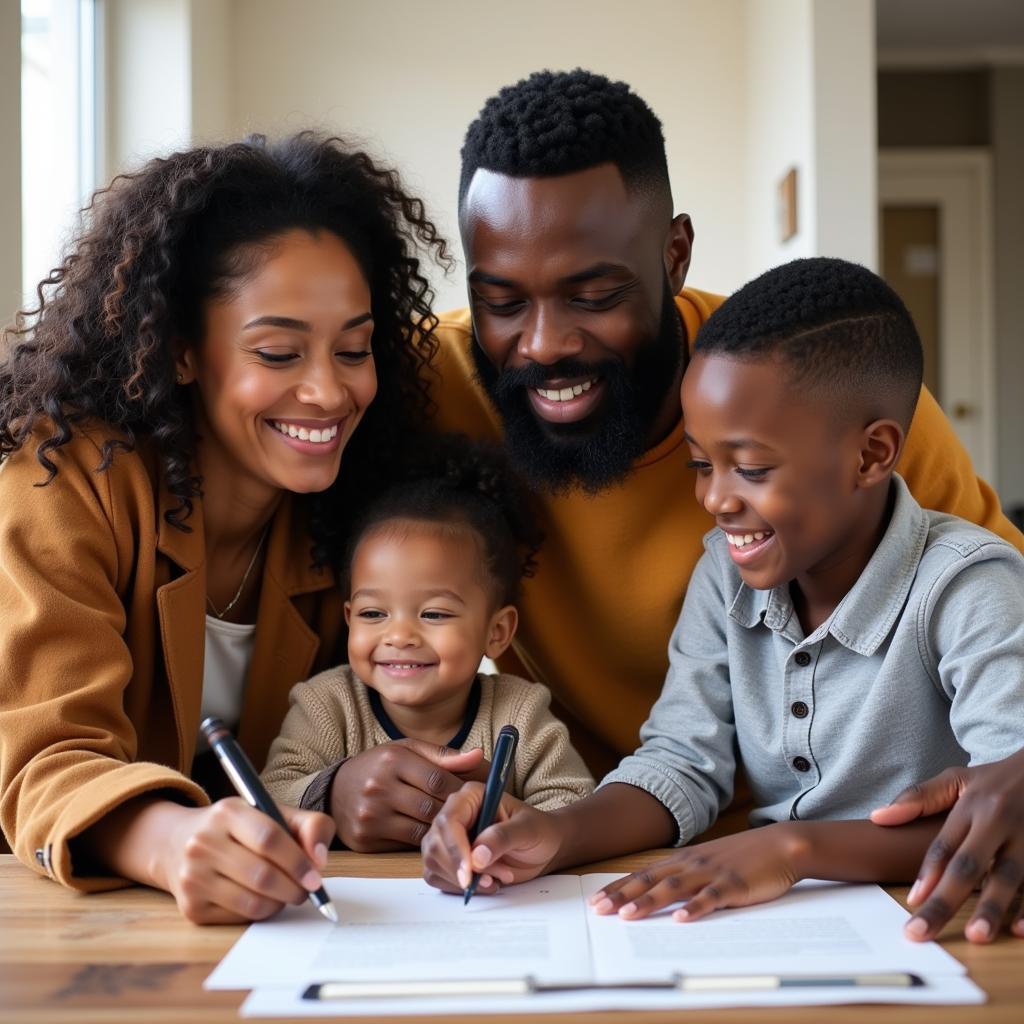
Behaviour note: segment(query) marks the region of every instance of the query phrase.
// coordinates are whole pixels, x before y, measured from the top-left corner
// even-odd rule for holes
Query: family
[[[0,825],[14,853],[32,870],[85,893],[136,883],[162,888],[199,924],[263,919],[316,888],[331,844],[366,852],[419,848],[430,884],[455,892],[480,871],[482,893],[565,866],[673,844],[679,851],[596,894],[594,911],[636,918],[687,898],[677,920],[776,897],[801,878],[915,882],[908,936],[929,939],[981,887],[965,933],[974,942],[994,939],[1024,881],[1024,546],[923,384],[921,345],[903,302],[870,270],[832,258],[803,259],[768,271],[727,299],[686,286],[695,230],[674,208],[660,121],[627,84],[582,70],[536,73],[490,97],[465,135],[458,195],[470,306],[436,315],[424,259],[451,266],[445,242],[396,172],[343,140],[310,133],[194,149],[153,160],[95,195],[83,231],[8,335],[0,366]],[[292,835],[230,792],[198,728],[206,715],[221,716],[260,769]],[[495,735],[507,723],[523,737],[497,823],[470,843]],[[736,796],[756,828],[704,836]],[[1024,910],[1010,928],[1024,938]]]

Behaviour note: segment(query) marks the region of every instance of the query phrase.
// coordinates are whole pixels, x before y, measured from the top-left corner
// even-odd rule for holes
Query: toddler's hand
[[[508,795],[503,796],[493,824],[482,832],[471,847],[468,834],[479,814],[485,787],[480,782],[468,782],[456,793],[449,797],[437,815],[421,846],[425,880],[434,887],[451,892],[461,892],[469,885],[472,871],[481,872],[478,893],[493,893],[503,884],[512,884],[528,880],[543,873],[558,851],[561,839],[556,817],[537,810]]]
[[[694,921],[720,908],[741,906],[769,901],[783,895],[801,877],[796,863],[804,842],[783,822],[685,848],[636,872],[617,880],[591,896],[590,903],[599,914],[617,913],[626,919],[640,919],[681,900],[687,900],[686,906],[673,912],[676,921]]]
[[[458,773],[487,772],[487,765],[480,747],[461,752],[412,739],[404,739],[372,748],[347,760],[335,774],[330,795],[330,806],[339,837],[349,849],[359,852],[384,852],[418,847],[445,798],[459,789],[465,780]]]

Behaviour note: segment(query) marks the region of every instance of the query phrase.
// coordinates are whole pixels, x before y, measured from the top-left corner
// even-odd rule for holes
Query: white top
[[[234,732],[240,719],[244,690],[255,639],[255,624],[241,624],[224,621],[206,614],[203,684],[200,721],[210,716],[218,716]],[[200,734],[197,752],[208,749],[205,738]]]

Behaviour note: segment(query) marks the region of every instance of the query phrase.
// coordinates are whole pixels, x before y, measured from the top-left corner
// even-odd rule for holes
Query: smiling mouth
[[[538,417],[551,423],[569,423],[581,420],[591,414],[599,405],[606,389],[604,378],[599,375],[571,380],[550,380],[547,387],[527,387],[530,404]]]
[[[760,542],[773,535],[773,531],[756,531],[751,533],[741,534],[726,533],[727,542],[732,546],[738,549],[742,549],[747,546]]]
[[[318,429],[309,427],[284,420],[267,420],[272,427],[283,435],[303,441],[325,444],[333,440],[337,435],[340,421]]]
[[[595,377],[582,382],[557,389],[535,388],[536,393],[550,402],[566,402],[585,393],[600,379]]]
[[[770,545],[774,538],[774,531],[768,530],[760,530],[743,533],[735,533],[723,528],[730,549],[729,553],[734,563],[741,567],[757,560],[764,549]]]

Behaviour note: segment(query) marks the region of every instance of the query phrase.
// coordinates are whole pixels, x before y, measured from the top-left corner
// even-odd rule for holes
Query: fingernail
[[[591,906],[597,906],[599,903],[607,898],[606,894],[603,890],[599,890],[590,896],[588,900]]]
[[[471,856],[471,862],[473,867],[478,871],[487,866],[492,861],[492,852],[485,846],[479,846],[473,849]]]
[[[976,941],[985,941],[992,935],[992,925],[987,919],[981,918],[969,922],[965,930],[969,939]]]
[[[322,843],[316,843],[314,850],[314,857],[318,866],[323,866],[326,864],[328,853],[328,849],[326,845]]]
[[[1019,919],[1013,923],[1012,928],[1013,933],[1018,936],[1024,937],[1024,919]]]
[[[465,866],[460,866],[457,872],[457,880],[460,886],[464,889],[470,885],[471,881],[471,872]]]
[[[635,902],[630,902],[619,909],[619,916],[624,917],[629,917],[637,911],[637,906]]]
[[[606,914],[612,911],[614,907],[612,900],[606,897],[593,905],[595,912],[599,914]]]
[[[302,876],[301,882],[302,886],[308,891],[313,891],[322,885],[322,877],[315,869],[311,868]]]
[[[925,937],[930,929],[928,923],[924,918],[918,917],[912,917],[905,926],[905,932],[909,938],[920,939]]]
[[[684,908],[680,908],[673,912],[673,919],[680,922],[689,920],[690,914],[688,910]]]
[[[908,894],[908,902],[912,904],[916,902],[922,887],[922,882],[919,878],[913,884]]]

